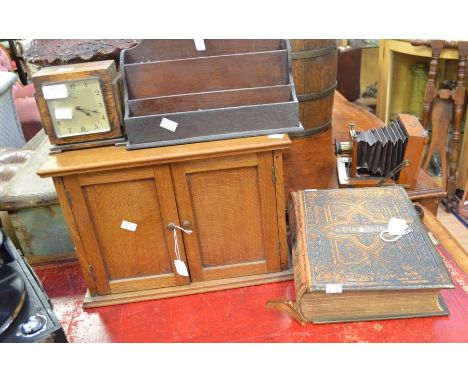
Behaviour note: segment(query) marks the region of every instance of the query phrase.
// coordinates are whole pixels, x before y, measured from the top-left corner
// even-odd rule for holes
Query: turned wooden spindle
[[[445,47],[446,41],[442,40],[412,40],[411,44],[415,46],[429,46],[432,50],[432,57],[430,63],[428,78],[426,85],[424,96],[424,100],[422,121],[422,125],[426,130],[432,105],[433,101],[437,97],[436,84],[438,75],[439,61],[439,57],[443,48]]]
[[[456,44],[459,52],[459,58],[457,72],[457,80],[455,89],[452,92],[452,97],[454,104],[454,110],[453,133],[451,141],[449,161],[448,171],[447,194],[447,210],[452,207],[456,208],[455,193],[456,189],[457,169],[460,151],[461,135],[461,128],[464,108],[465,96],[465,80],[466,64],[468,53],[468,41],[460,41]]]

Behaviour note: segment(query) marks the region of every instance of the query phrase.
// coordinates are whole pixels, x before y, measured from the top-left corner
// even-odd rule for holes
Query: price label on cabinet
[[[121,224],[121,228],[127,230],[135,232],[137,228],[137,224],[129,221],[123,220]]]

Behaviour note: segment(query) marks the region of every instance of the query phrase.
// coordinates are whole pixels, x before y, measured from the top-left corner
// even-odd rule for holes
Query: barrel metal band
[[[308,101],[315,100],[321,98],[323,98],[334,92],[334,89],[335,91],[337,85],[337,81],[335,81],[335,83],[330,87],[321,91],[304,94],[297,94],[297,97],[298,101]]]
[[[302,138],[317,135],[329,129],[331,126],[332,121],[330,120],[326,122],[326,123],[316,127],[314,127],[310,129],[304,129],[304,131],[295,133],[288,133],[289,137],[293,139]]]
[[[333,52],[336,48],[335,46],[332,46],[328,47],[314,50],[304,51],[291,52],[291,57],[293,60],[298,59],[302,59],[318,57],[322,56],[327,55]]]

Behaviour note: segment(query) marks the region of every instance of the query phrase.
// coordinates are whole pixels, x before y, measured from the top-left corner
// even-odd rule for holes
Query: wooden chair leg
[[[458,205],[458,207],[457,209],[459,214],[466,219],[468,219],[468,179],[467,182],[465,186],[464,193],[462,198]]]
[[[431,140],[422,169],[423,168],[427,173],[433,153],[439,153],[442,164],[442,186],[445,190],[447,186],[447,160],[446,145],[448,130],[452,120],[453,108],[453,101],[446,99],[440,99],[438,98],[434,100],[432,108],[431,118],[432,130]]]

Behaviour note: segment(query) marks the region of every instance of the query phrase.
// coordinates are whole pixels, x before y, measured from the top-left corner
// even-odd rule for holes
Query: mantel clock
[[[122,111],[120,75],[117,73],[114,61],[108,60],[57,66],[47,67],[34,74],[32,78],[36,91],[36,98],[44,128],[49,137],[53,150],[66,150],[84,147],[114,144],[122,140]]]

